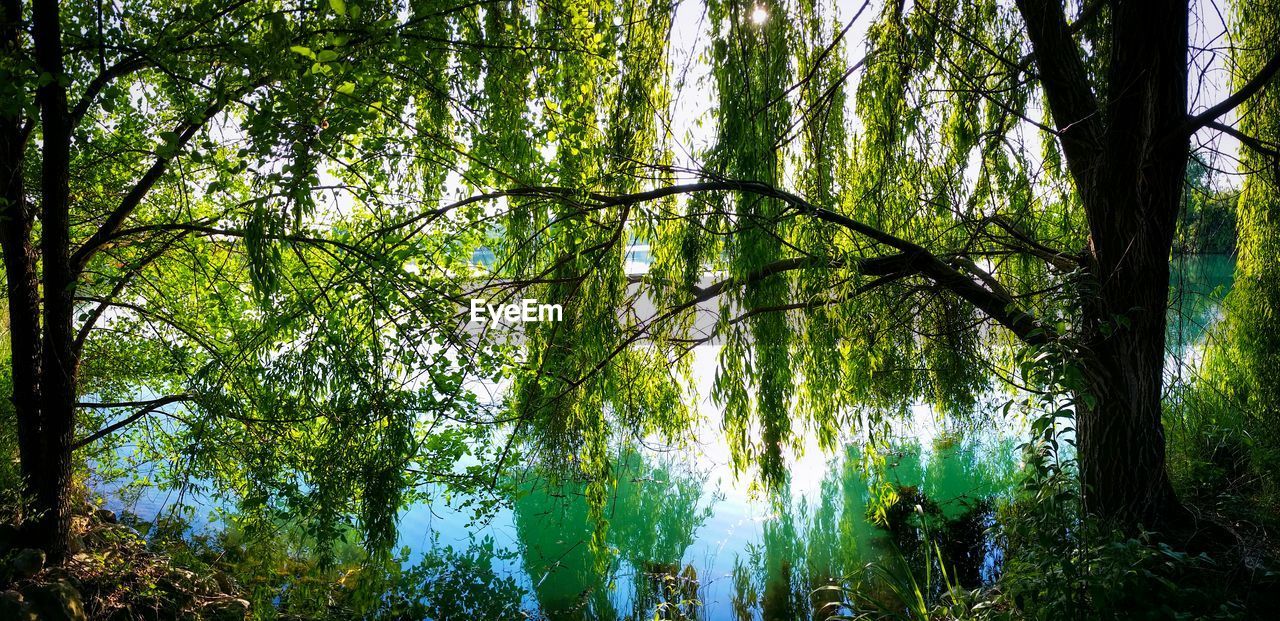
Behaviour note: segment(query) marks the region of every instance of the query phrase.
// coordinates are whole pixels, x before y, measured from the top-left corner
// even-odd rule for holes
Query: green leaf
[[[348,81],[342,83],[336,88],[337,92],[347,95],[353,94],[355,90],[355,83]]]
[[[344,16],[347,14],[347,9],[346,4],[344,0],[329,0],[329,4],[333,11],[339,15]]]
[[[316,60],[320,62],[330,62],[337,59],[340,56],[332,50],[322,50],[316,55]]]
[[[300,45],[290,46],[290,50],[300,55],[310,58],[314,59],[316,56],[310,48]]]

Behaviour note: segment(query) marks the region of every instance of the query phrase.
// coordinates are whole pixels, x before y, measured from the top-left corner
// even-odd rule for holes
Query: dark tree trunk
[[[1085,350],[1082,360],[1086,380],[1080,396],[1081,406],[1077,414],[1077,448],[1086,511],[1115,520],[1129,527],[1164,528],[1169,517],[1180,515],[1180,506],[1165,470],[1165,440],[1161,414],[1168,262],[1166,254],[1156,249],[1132,252],[1124,269],[1098,275],[1099,295],[1085,300]]]
[[[40,289],[37,272],[38,254],[32,242],[32,216],[27,207],[23,174],[26,134],[20,110],[14,110],[0,118],[0,181],[3,197],[0,203],[0,246],[3,250],[9,314],[9,333],[11,357],[12,400],[16,418],[20,460],[30,496],[32,477],[26,466],[42,461],[45,453],[41,427],[40,370],[41,366],[40,317]],[[0,17],[0,45],[6,58],[15,59],[20,56],[20,28],[21,6],[17,0],[4,0]]]
[[[1035,55],[1042,85],[1058,134],[1058,139],[1083,204],[1089,229],[1085,284],[1078,295],[1083,318],[1080,353],[1085,385],[1074,387],[1083,402],[1077,414],[1078,455],[1087,511],[1135,530],[1140,525],[1162,529],[1186,515],[1172,488],[1165,466],[1165,442],[1161,409],[1169,262],[1189,151],[1187,124],[1188,1],[1108,2],[1110,25],[1104,59],[1105,86],[1096,92],[1059,0],[1017,0]]]
[[[1133,2],[1112,4],[1111,48],[1103,113],[1105,125],[1095,160],[1087,168],[1081,190],[1090,229],[1089,285],[1082,296],[1085,391],[1095,402],[1081,410],[1077,422],[1079,460],[1086,510],[1133,528],[1139,525],[1160,528],[1178,522],[1185,513],[1170,484],[1165,465],[1165,439],[1161,416],[1170,258],[1189,150],[1189,138],[1178,135],[1186,119],[1188,8],[1185,1],[1164,2],[1159,8]]]
[[[39,389],[39,444],[33,459],[22,462],[34,514],[23,524],[34,542],[56,559],[60,559],[65,552],[69,534],[72,449],[74,439],[77,360],[72,322],[77,275],[70,258],[69,179],[71,126],[64,83],[59,6],[56,1],[35,2],[32,12],[32,36],[36,63],[42,71],[56,78],[39,86],[35,95],[41,113],[42,149],[40,218],[41,222],[40,251],[43,275],[43,337],[40,344]]]

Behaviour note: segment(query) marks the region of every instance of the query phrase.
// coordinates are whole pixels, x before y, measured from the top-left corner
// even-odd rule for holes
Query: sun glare
[[[769,15],[767,10],[762,6],[757,5],[751,13],[751,21],[757,25],[763,25],[768,19]]]

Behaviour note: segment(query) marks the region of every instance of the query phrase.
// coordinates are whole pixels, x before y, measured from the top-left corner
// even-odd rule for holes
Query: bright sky
[[[714,104],[713,85],[703,55],[709,43],[710,31],[703,2],[693,0],[680,3],[674,20],[671,41],[671,55],[677,95],[670,123],[671,132],[674,139],[677,165],[698,168],[692,154],[707,148],[715,135],[708,113]],[[1192,51],[1189,81],[1189,107],[1192,112],[1205,109],[1227,96],[1231,89],[1227,50],[1229,46],[1228,22],[1230,9],[1225,0],[1191,0],[1190,34]],[[845,66],[853,66],[866,52],[865,32],[884,6],[882,1],[836,0],[833,21],[842,27],[857,14],[857,19],[844,38]],[[1229,186],[1237,185],[1235,158],[1239,145],[1235,139],[1211,130],[1202,130],[1193,140],[1193,146],[1202,145],[1198,152],[1216,167],[1228,173],[1217,178],[1216,183]],[[849,78],[848,118],[857,123],[852,109],[853,93],[863,72],[855,71]],[[769,19],[768,13],[758,6],[748,14],[752,21],[760,25]]]

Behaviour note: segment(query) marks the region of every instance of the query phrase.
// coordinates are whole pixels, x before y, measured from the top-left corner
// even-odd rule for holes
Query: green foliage
[[[949,576],[941,551],[936,546],[927,551],[922,575],[900,554],[893,554],[889,558],[869,565],[869,578],[858,586],[840,591],[845,601],[826,612],[835,612],[824,618],[834,621],[869,621],[873,620],[894,621],[927,621],[933,619],[974,619],[985,618],[980,613],[984,607],[974,602],[974,595],[964,589]]]
[[[431,0],[287,4],[154,1],[106,7],[67,2],[62,20],[67,33],[91,33],[103,45],[73,46],[66,78],[72,94],[88,94],[71,161],[72,239],[97,239],[77,292],[87,333],[79,387],[82,401],[125,402],[169,395],[182,399],[94,445],[89,456],[109,474],[136,473],[138,463],[158,463],[146,485],[195,482],[231,499],[264,525],[300,516],[318,542],[356,526],[373,548],[391,548],[395,511],[439,483],[455,494],[496,491],[476,508],[493,508],[503,472],[521,455],[586,479],[601,545],[613,444],[632,437],[680,441],[694,416],[687,382],[689,334],[704,277],[728,278],[712,305],[721,363],[713,390],[739,472],[757,468],[770,486],[784,482],[785,456],[810,431],[832,450],[842,429],[880,430],[919,397],[951,415],[968,412],[987,383],[986,368],[1010,362],[1011,340],[968,303],[931,285],[893,246],[814,218],[780,195],[722,191],[631,202],[599,199],[671,185],[681,176],[740,179],[802,190],[815,205],[902,239],[924,241],[960,278],[1005,280],[1000,294],[1053,322],[1068,315],[1051,292],[1070,284],[1061,272],[1024,252],[1028,244],[1081,245],[1080,213],[1059,172],[1032,179],[1036,158],[1013,131],[1036,95],[997,55],[969,54],[975,42],[941,26],[943,18],[974,32],[978,43],[1006,54],[1022,49],[1023,34],[1012,8],[993,2],[887,3],[870,27],[858,91],[848,90],[844,31],[833,7],[728,1],[707,3],[709,91],[714,140],[687,153],[666,127],[678,86],[668,55],[674,5],[659,1],[470,4]],[[474,295],[552,299],[564,305],[564,321],[530,326],[517,338],[474,338],[458,329],[457,308]],[[656,263],[644,277],[624,273],[625,250],[633,240],[651,243]],[[86,410],[83,428],[100,429],[131,414],[124,406]],[[1011,94],[1004,103],[964,96],[973,79]],[[473,386],[509,380],[503,404],[480,402]],[[491,246],[497,260],[485,270],[469,264],[477,247]],[[644,298],[668,309],[655,318],[634,312]],[[123,213],[119,188],[137,188],[138,202]],[[760,277],[760,271],[789,260],[805,267]],[[690,172],[675,164],[677,150],[702,162]]]
[[[1073,429],[1058,422],[1062,417],[1048,409],[1033,428],[1041,430],[1024,448],[1024,480],[1012,501],[1003,505],[998,512],[998,538],[1004,554],[1001,576],[984,610],[998,618],[1057,619],[1068,616],[1095,619],[1252,619],[1270,604],[1254,590],[1266,591],[1272,578],[1265,568],[1242,577],[1236,568],[1238,549],[1213,549],[1212,554],[1188,552],[1170,544],[1183,542],[1166,534],[1144,532],[1133,538],[1084,513],[1074,454]],[[1190,444],[1214,437],[1204,427],[1187,434],[1186,420],[1170,414],[1171,452],[1195,451]],[[1070,366],[1058,367],[1050,355],[1036,364],[1044,377],[1063,377],[1055,385],[1069,384]],[[1066,399],[1057,388],[1037,398],[1050,403],[1063,403],[1073,409],[1086,394]],[[1174,391],[1172,412],[1186,412],[1188,390]],[[1065,377],[1054,369],[1067,369]]]
[[[17,515],[21,506],[20,490],[22,489],[18,455],[17,427],[11,400],[0,400],[0,522],[7,522]],[[12,377],[8,365],[9,356],[5,355],[0,363],[0,394],[11,394]]]
[[[483,515],[508,502],[525,541],[539,541],[540,510],[557,510],[590,545],[569,549],[558,538],[521,557],[531,575],[547,575],[552,554],[573,555],[574,570],[531,590],[545,610],[615,614],[604,587],[623,561],[655,578],[637,589],[636,610],[690,611],[697,580],[676,568],[701,519],[695,483],[682,481],[664,498],[619,476],[638,458],[615,449],[626,441],[685,441],[695,416],[689,348],[712,339],[721,346],[712,390],[736,472],[757,471],[770,490],[785,492],[788,460],[810,433],[829,451],[854,432],[875,440],[918,401],[959,421],[976,411],[994,368],[1040,395],[1020,404],[1034,412],[1025,495],[1005,509],[1009,557],[1001,607],[1054,616],[1074,609],[1129,611],[1116,589],[1153,586],[1149,603],[1209,615],[1236,611],[1197,608],[1215,592],[1172,593],[1173,576],[1201,571],[1208,561],[1149,544],[1090,532],[1077,512],[1069,421],[1090,400],[1070,337],[1079,331],[1079,281],[1067,255],[1085,247],[1087,228],[1056,137],[1026,122],[1047,107],[1021,61],[1028,41],[1014,7],[996,0],[884,2],[872,20],[860,60],[833,5],[715,0],[706,3],[705,83],[687,85],[669,58],[676,3],[650,0],[252,2],[135,0],[119,3],[63,2],[67,76],[39,75],[22,55],[7,55],[0,74],[4,111],[33,115],[33,88],[58,78],[85,104],[72,140],[70,238],[86,245],[74,327],[86,330],[78,390],[81,436],[133,420],[80,453],[103,476],[215,495],[234,508],[238,522],[215,546],[252,584],[254,603],[315,614],[341,583],[352,615],[509,616],[519,612],[517,587],[491,567],[506,554],[483,540],[463,551],[441,549],[410,571],[394,553],[397,511],[414,502],[444,498]],[[1274,473],[1278,338],[1270,309],[1280,307],[1276,186],[1255,158],[1234,212],[1194,168],[1179,241],[1188,250],[1227,250],[1231,213],[1238,214],[1242,278],[1230,301],[1222,348],[1210,353],[1207,401],[1186,400],[1185,418],[1201,424],[1179,441],[1196,481],[1234,480],[1237,455],[1250,454],[1249,470]],[[738,611],[809,612],[821,607],[803,591],[864,570],[852,516],[898,524],[902,544],[949,516],[909,517],[931,492],[924,480],[914,494],[881,478],[857,491],[830,482],[811,522],[790,514],[767,527],[763,552],[739,576]],[[879,568],[876,582],[916,618],[939,614],[979,613],[940,571],[946,546],[922,546],[908,565]],[[459,328],[459,308],[476,295],[548,299],[564,305],[564,321],[479,337]],[[1032,311],[1063,340],[1029,349],[918,267],[926,258],[999,298],[999,312]],[[1240,80],[1256,73],[1277,40],[1273,6],[1242,2],[1238,10]],[[1107,10],[1080,30],[1086,71],[1101,85],[1109,62]],[[673,135],[672,113],[679,97],[709,99],[707,144]],[[547,509],[510,471],[528,464],[586,502]],[[1275,144],[1278,97],[1272,88],[1242,109],[1242,130]],[[645,275],[625,273],[631,243],[650,243],[656,261]],[[691,179],[730,185],[623,199]],[[0,410],[0,455],[12,454],[8,402]],[[36,139],[20,172],[37,188]],[[172,397],[158,412],[114,404]],[[19,488],[6,458],[0,473],[4,492]],[[471,265],[478,247],[494,251],[493,266]],[[700,314],[712,316],[710,334],[690,334]],[[674,505],[658,522],[644,519],[658,502]]]
[[[1017,611],[1013,618],[1040,619],[1080,618],[1101,619],[1251,619],[1268,605],[1253,601],[1254,608],[1249,608],[1248,590],[1232,584],[1229,553],[1215,559],[1206,554],[1191,554],[1171,547],[1154,536],[1127,538],[1068,511],[1053,512],[1027,498],[1007,508],[1001,515],[1007,555],[993,608]]]
[[[1199,428],[1188,434],[1187,450],[1205,449],[1191,460],[1211,464],[1222,462],[1226,453],[1248,454],[1248,469],[1263,479],[1273,506],[1276,492],[1271,475],[1280,464],[1280,445],[1275,413],[1280,406],[1278,353],[1280,349],[1275,309],[1280,301],[1280,234],[1275,225],[1280,203],[1280,171],[1267,156],[1245,149],[1241,156],[1241,169],[1247,172],[1237,202],[1239,247],[1234,287],[1226,298],[1224,318],[1208,345],[1204,371],[1194,393],[1182,401],[1182,422]],[[1269,17],[1279,7],[1265,2],[1239,4],[1233,17],[1233,29],[1246,45],[1235,53],[1236,81],[1242,81],[1277,50],[1278,23]],[[1241,110],[1242,130],[1271,143],[1280,138],[1280,96],[1272,89],[1250,100]]]
[[[498,574],[497,563],[511,560],[515,554],[497,548],[491,537],[470,541],[461,550],[434,541],[419,558],[411,559],[407,549],[385,557],[357,544],[344,543],[332,552],[326,551],[328,544],[316,540],[294,525],[282,524],[269,536],[248,533],[234,524],[213,535],[186,535],[189,524],[181,520],[168,519],[152,524],[140,524],[148,533],[152,546],[162,550],[175,564],[195,571],[205,579],[212,574],[250,600],[254,619],[301,618],[329,621],[354,621],[358,619],[400,619],[445,620],[471,618],[519,618],[526,594],[512,577]],[[334,554],[333,563],[323,564],[316,561],[324,554]],[[346,532],[343,539],[355,539],[356,532]]]
[[[395,512],[430,484],[466,491],[495,488],[490,419],[465,382],[492,378],[502,358],[496,347],[473,350],[456,332],[455,314],[474,236],[452,221],[421,229],[463,151],[449,90],[480,75],[468,74],[459,50],[439,51],[440,43],[479,14],[442,2],[331,2],[327,6],[158,1],[96,7],[90,3],[63,3],[64,31],[93,34],[102,54],[69,53],[67,79],[73,96],[85,94],[85,118],[77,126],[71,166],[73,240],[109,234],[100,251],[90,255],[77,292],[87,336],[78,380],[81,402],[128,402],[172,395],[179,399],[90,447],[88,456],[103,474],[133,476],[140,464],[155,463],[138,485],[205,486],[264,524],[299,518],[317,541],[330,541],[353,525],[373,548],[387,550],[395,539]],[[84,408],[81,429],[91,431],[127,418],[131,408]],[[100,228],[136,194],[141,197],[120,229]]]
[[[1280,496],[1273,475],[1274,465],[1280,461],[1274,441],[1259,434],[1259,424],[1235,401],[1201,382],[1178,388],[1166,415],[1167,427],[1170,431],[1169,468],[1182,494],[1189,502],[1243,525],[1256,525],[1249,528],[1267,528],[1276,523]]]
[[[643,86],[628,81],[664,58],[635,52],[649,36],[663,41],[670,23],[653,19],[615,51],[606,36],[583,45],[616,64],[546,52],[546,71],[528,69],[537,59],[494,57],[503,82],[533,83],[542,105],[506,104],[509,90],[485,98],[487,116],[505,119],[479,146],[492,152],[496,144],[525,145],[541,122],[551,143],[528,173],[557,188],[517,193],[492,202],[500,224],[495,279],[516,283],[524,296],[565,302],[564,323],[532,327],[511,400],[536,454],[544,463],[568,465],[590,479],[605,478],[610,442],[653,435],[676,440],[690,419],[685,378],[690,343],[712,341],[721,346],[712,396],[719,407],[737,471],[757,471],[768,486],[784,482],[785,456],[810,432],[830,451],[847,429],[880,431],[919,398],[951,416],[969,413],[988,384],[987,368],[1011,363],[1010,334],[981,327],[987,320],[971,304],[940,290],[910,266],[894,268],[908,253],[818,218],[776,193],[680,191],[646,200],[608,200],[634,190],[669,187],[678,174],[706,180],[746,180],[800,191],[810,203],[902,239],[922,240],[963,278],[1005,281],[1012,308],[1024,304],[1052,325],[1074,319],[1059,293],[1073,284],[1066,269],[1022,253],[1028,243],[1066,247],[1083,245],[1081,215],[1061,171],[1040,176],[1032,150],[1010,136],[1033,96],[997,58],[970,53],[974,42],[939,24],[944,19],[963,25],[990,48],[1014,53],[1024,42],[1012,9],[993,3],[888,3],[870,28],[857,93],[847,90],[845,31],[830,6],[714,2],[707,4],[709,39],[705,52],[714,139],[690,155],[692,168],[670,165],[674,143],[653,128],[668,100],[665,70],[650,70]],[[651,244],[655,261],[644,276],[622,273],[624,250],[632,240]],[[972,74],[1012,93],[1005,105],[964,96]],[[618,136],[634,136],[615,163],[602,143]],[[633,87],[652,94],[646,107],[619,106]],[[607,14],[587,21],[580,34],[608,25]],[[522,15],[500,36],[523,37]],[[653,151],[649,168],[627,158]],[[691,329],[700,320],[715,324],[701,333]],[[553,24],[576,15],[572,4]],[[601,108],[619,112],[601,119]],[[960,172],[978,162],[972,176]]]

